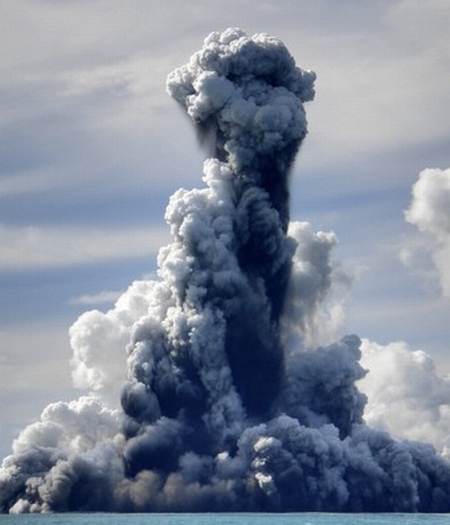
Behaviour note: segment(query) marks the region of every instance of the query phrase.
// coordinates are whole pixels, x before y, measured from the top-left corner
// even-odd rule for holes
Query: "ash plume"
[[[13,454],[5,459],[0,473],[0,509],[5,512],[94,511],[154,512],[161,511],[450,511],[450,467],[429,445],[399,441],[364,424],[363,416],[366,399],[354,384],[366,374],[360,363],[360,338],[350,335],[335,343],[309,348],[334,280],[331,252],[337,240],[332,233],[314,233],[308,223],[289,223],[289,170],[307,129],[303,103],[313,99],[315,74],[298,68],[282,42],[266,35],[249,36],[236,28],[208,35],[201,50],[168,77],[167,91],[184,108],[200,133],[213,143],[214,156],[205,161],[202,189],[176,191],[165,212],[172,236],[172,243],[159,251],[157,280],[135,281],[109,312],[87,312],[70,328],[75,382],[91,390],[90,394],[70,403],[54,403],[45,409],[39,421],[27,427],[13,443]],[[104,399],[121,398],[115,408]]]

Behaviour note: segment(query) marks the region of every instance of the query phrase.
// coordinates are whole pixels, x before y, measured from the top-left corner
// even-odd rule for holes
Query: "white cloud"
[[[37,413],[50,402],[56,399],[70,399],[76,394],[72,386],[69,363],[71,352],[67,326],[60,326],[54,321],[45,323],[36,323],[32,322],[0,328],[0,399],[0,457],[10,452],[9,448],[13,437],[27,424],[35,418]]]
[[[405,219],[410,223],[416,226],[423,236],[418,242],[410,239],[406,241],[400,256],[403,261],[414,268],[422,252],[430,253],[439,277],[443,296],[450,297],[450,169],[445,170],[435,169],[426,169],[420,173],[419,178],[413,187],[412,196],[412,201],[409,208],[405,212]]]
[[[405,342],[396,342],[383,346],[367,340],[363,340],[361,365],[369,371],[366,377],[359,382],[360,389],[368,395],[369,401],[365,411],[365,419],[370,426],[384,430],[399,438],[430,442],[441,452],[450,456],[450,377],[441,377],[436,369],[432,358],[422,350],[412,350]]]
[[[445,170],[435,169],[426,169],[420,173],[418,181],[414,184],[413,191],[413,200],[410,207],[405,213],[406,220],[411,223],[416,225],[420,231],[431,234],[438,240],[447,241],[450,236],[450,169]]]
[[[162,228],[135,228],[123,229],[104,228],[36,227],[0,226],[0,244],[2,248],[0,255],[0,271],[20,271],[99,263],[117,259],[122,259],[155,255],[160,247],[168,240],[168,232]]]

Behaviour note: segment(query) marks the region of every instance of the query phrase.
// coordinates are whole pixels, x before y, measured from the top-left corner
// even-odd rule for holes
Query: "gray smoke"
[[[450,511],[450,467],[429,445],[398,441],[363,424],[365,397],[354,384],[366,375],[360,364],[360,339],[352,335],[332,344],[306,349],[333,282],[331,252],[336,242],[334,234],[314,233],[307,223],[289,224],[288,172],[307,129],[303,103],[313,98],[315,74],[299,69],[281,41],[262,34],[250,38],[238,29],[229,29],[222,33],[212,33],[187,65],[168,75],[168,90],[194,122],[199,134],[211,143],[215,155],[204,163],[203,189],[177,191],[170,200],[166,214],[173,241],[158,254],[158,280],[135,282],[109,313],[87,312],[71,328],[75,380],[96,392],[70,403],[55,403],[46,408],[39,421],[27,427],[13,444],[13,454],[5,459],[0,474],[0,508],[5,512],[79,511],[281,511],[322,510],[335,511]],[[108,407],[101,396],[120,395],[121,407]],[[127,381],[120,381],[122,363]]]

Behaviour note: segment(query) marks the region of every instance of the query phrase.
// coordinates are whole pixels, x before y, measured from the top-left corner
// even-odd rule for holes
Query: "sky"
[[[309,132],[291,173],[291,218],[310,221],[315,230],[334,231],[340,242],[334,254],[347,278],[339,293],[346,312],[339,329],[380,344],[427,352],[441,377],[450,373],[448,354],[450,299],[450,220],[449,213],[450,123],[446,109],[450,106],[450,51],[448,47],[449,5],[446,0],[358,1],[247,0],[220,2],[167,0],[162,3],[144,1],[20,0],[0,4],[0,243],[0,457],[9,454],[12,438],[52,400],[69,400],[79,395],[72,386],[68,330],[82,312],[94,308],[106,311],[133,280],[155,273],[158,248],[170,240],[163,214],[171,194],[181,186],[189,189],[201,184],[203,153],[188,120],[165,91],[166,75],[188,59],[209,32],[236,25],[249,33],[266,32],[282,39],[300,67],[317,72],[315,100],[306,104]]]

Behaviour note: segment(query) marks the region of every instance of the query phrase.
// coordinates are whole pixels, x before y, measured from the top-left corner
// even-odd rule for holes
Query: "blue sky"
[[[340,241],[335,254],[345,271],[354,277],[351,291],[346,293],[346,317],[343,329],[382,344],[402,340],[431,354],[442,375],[450,372],[448,353],[450,301],[432,259],[435,246],[403,217],[412,199],[412,187],[424,168],[450,168],[450,96],[449,5],[447,0],[307,1],[298,0],[209,2],[204,0],[154,2],[106,0],[90,1],[18,0],[0,5],[0,240],[2,247],[0,254],[0,456],[8,453],[12,437],[49,402],[78,395],[71,386],[68,329],[81,313],[90,308],[109,309],[117,295],[133,281],[155,271],[157,249],[169,239],[163,216],[169,196],[176,188],[200,186],[203,155],[188,121],[165,92],[166,74],[186,61],[210,31],[238,25],[248,33],[267,32],[282,39],[300,66],[317,72],[316,99],[306,105],[310,130],[292,172],[292,218],[311,222],[315,230],[334,230]]]

